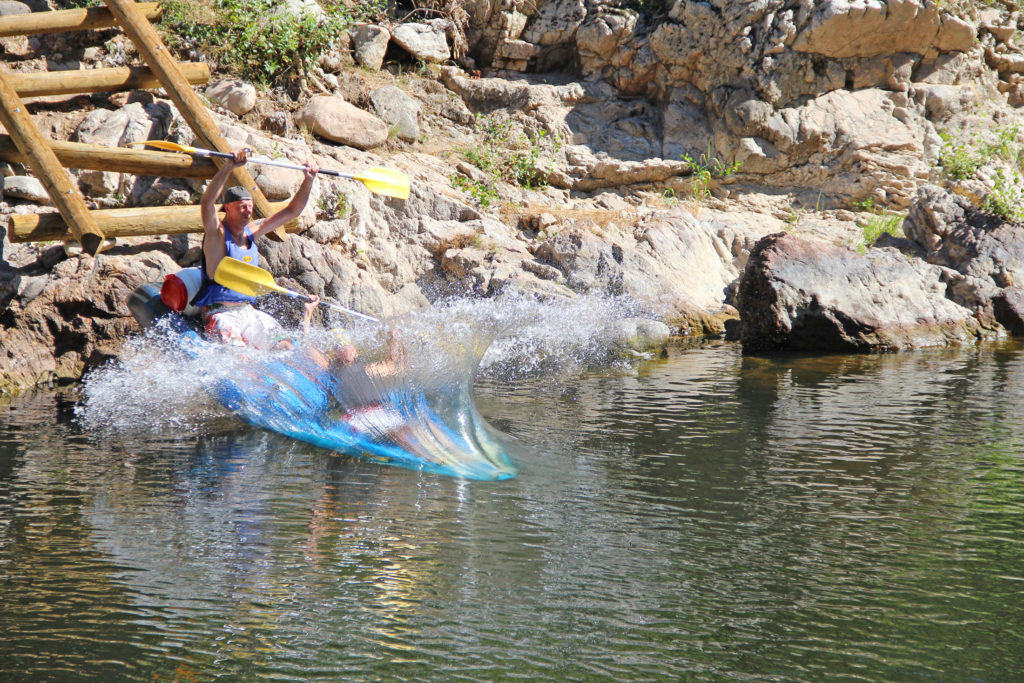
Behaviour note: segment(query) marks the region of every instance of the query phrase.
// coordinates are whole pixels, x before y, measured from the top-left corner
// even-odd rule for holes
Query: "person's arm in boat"
[[[222,259],[226,254],[224,229],[218,215],[216,205],[217,199],[222,191],[232,171],[245,163],[247,150],[234,151],[235,160],[225,162],[207,185],[202,196],[200,205],[201,217],[204,229],[203,250],[208,278],[212,280],[217,267]]]
[[[253,235],[259,237],[297,218],[303,211],[308,201],[313,183],[319,170],[319,166],[314,163],[309,163],[305,165],[303,182],[299,189],[286,207],[264,220]]]

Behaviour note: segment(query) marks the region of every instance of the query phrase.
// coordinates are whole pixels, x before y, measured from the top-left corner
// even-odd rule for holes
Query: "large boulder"
[[[392,29],[391,33],[392,41],[407,51],[411,56],[422,61],[436,63],[443,62],[452,56],[447,42],[446,31],[449,22],[444,19],[435,19],[430,21],[421,23],[406,23],[400,24]]]
[[[924,248],[928,262],[950,269],[958,274],[950,283],[949,296],[962,305],[971,308],[982,319],[993,318],[1013,331],[1015,327],[1010,311],[1016,309],[1017,294],[1007,294],[1006,289],[1024,285],[1024,226],[1007,222],[978,210],[965,198],[935,186],[924,186],[918,193],[904,226],[906,236]],[[997,298],[1002,302],[994,308]]]
[[[743,349],[747,353],[790,351],[836,352],[871,351],[890,351],[975,341],[983,331],[972,311],[947,299],[942,269],[905,256],[894,249],[872,249],[865,255],[830,244],[805,240],[783,232],[761,238],[751,253],[739,285],[738,298]]]
[[[296,123],[307,128],[314,134],[329,140],[361,149],[369,149],[383,144],[388,139],[388,129],[386,124],[379,118],[349,103],[342,98],[330,95],[319,95],[311,98],[307,104],[295,116]]]
[[[50,247],[39,261],[17,268],[0,261],[0,306],[7,320],[0,328],[0,394],[36,384],[78,379],[87,368],[114,357],[128,335],[139,329],[126,304],[130,292],[140,284],[159,280],[180,267],[168,253],[174,251],[164,243],[165,250],[145,250],[140,253],[118,247],[105,252],[99,265],[87,255],[68,259],[60,246]]]
[[[393,129],[400,139],[411,142],[418,140],[420,136],[419,117],[422,106],[418,101],[395,86],[385,86],[370,92],[370,100],[374,113]]]
[[[606,229],[600,238],[593,225],[581,224],[567,227],[541,243],[533,250],[537,260],[556,269],[560,278],[573,290],[628,296],[660,305],[668,315],[675,315],[694,306],[709,311],[719,310],[726,301],[728,289],[739,273],[734,262],[732,231],[706,222],[699,222],[686,211],[678,208],[664,214],[650,216],[631,231]]]

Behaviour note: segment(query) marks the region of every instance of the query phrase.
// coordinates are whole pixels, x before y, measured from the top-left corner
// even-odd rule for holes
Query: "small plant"
[[[939,157],[939,164],[948,178],[955,180],[964,180],[973,176],[983,163],[980,157],[972,147],[957,139],[947,132],[943,131],[939,134],[943,142]]]
[[[996,173],[993,189],[985,198],[982,203],[982,209],[1009,222],[1024,222],[1024,190],[1019,172],[1014,171],[1009,175],[1000,168]]]
[[[947,178],[954,180],[965,180],[974,176],[979,169],[989,163],[1000,160],[1010,162],[1017,162],[1021,154],[1019,140],[1020,126],[1016,124],[999,127],[986,133],[957,136],[947,131],[942,131],[939,135],[943,142],[939,155],[939,164]]]
[[[871,245],[884,234],[888,234],[892,236],[902,236],[902,225],[904,218],[903,214],[891,213],[876,213],[867,220],[860,224],[863,234],[865,245]]]
[[[450,178],[453,186],[469,194],[476,204],[482,208],[488,208],[492,203],[498,199],[498,195],[497,191],[491,183],[471,179],[459,173],[454,173]]]
[[[331,191],[326,191],[320,194],[317,204],[317,220],[326,220],[343,219],[348,216],[349,208],[347,196],[341,192]]]
[[[538,165],[542,155],[556,155],[562,146],[561,138],[542,129],[535,134],[515,134],[511,121],[489,116],[477,115],[474,127],[479,137],[479,144],[460,150],[462,157],[485,173],[488,180],[472,180],[460,174],[453,174],[452,180],[453,185],[469,193],[479,205],[485,208],[498,198],[496,182],[503,181],[531,190],[542,189],[547,184]]]
[[[855,211],[871,213],[875,214],[882,213],[881,209],[875,206],[872,198],[868,198],[852,202],[852,209]]]
[[[683,154],[680,159],[685,162],[691,171],[691,197],[695,202],[699,203],[711,196],[710,185],[712,178],[723,178],[732,175],[742,166],[742,162],[737,161],[730,164],[726,164],[716,157],[710,156],[710,148],[707,153],[702,153],[696,161],[688,154]]]

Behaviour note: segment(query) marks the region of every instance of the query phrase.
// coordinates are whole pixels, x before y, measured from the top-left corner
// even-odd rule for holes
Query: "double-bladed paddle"
[[[288,289],[277,284],[271,274],[266,270],[230,257],[223,257],[216,268],[214,279],[217,283],[227,288],[249,296],[259,296],[269,291],[276,291],[297,298],[311,300],[309,296]],[[379,319],[333,304],[320,300],[319,303],[351,316],[379,323]]]
[[[318,173],[337,177],[353,179],[363,183],[373,193],[401,199],[408,199],[410,192],[410,180],[405,173],[392,169],[375,167],[356,173],[349,173],[321,168]],[[232,159],[234,154],[182,145],[164,140],[149,140],[127,144],[132,145],[143,145],[171,151],[181,152],[201,157],[216,157]],[[304,165],[258,157],[249,157],[246,162],[304,171]]]

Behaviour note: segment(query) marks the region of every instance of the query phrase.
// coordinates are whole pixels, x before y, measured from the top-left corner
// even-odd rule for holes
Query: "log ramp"
[[[23,104],[22,97],[120,91],[161,87],[193,130],[201,146],[224,152],[232,151],[206,107],[191,86],[209,81],[209,67],[202,63],[177,63],[151,24],[162,15],[158,3],[129,0],[104,0],[106,7],[52,11],[0,17],[0,37],[23,36],[57,32],[119,27],[128,36],[146,65],[142,67],[78,70],[24,74],[0,72],[0,121],[9,135],[0,135],[0,160],[27,164],[46,189],[59,214],[15,214],[10,217],[8,239],[12,242],[63,241],[77,240],[85,252],[96,255],[105,238],[195,232],[202,232],[199,206],[149,207],[92,211],[65,168],[88,169],[172,177],[211,178],[223,160],[198,159],[183,154],[128,148],[113,148],[52,140],[40,132]],[[268,216],[285,204],[268,202],[247,170],[243,167],[233,170],[232,181],[250,190],[257,215]],[[286,225],[269,234],[272,239],[284,240]]]

